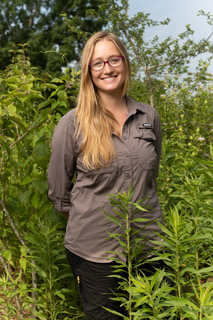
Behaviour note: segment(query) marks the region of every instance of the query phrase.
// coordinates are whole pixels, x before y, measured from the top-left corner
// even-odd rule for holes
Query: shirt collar
[[[137,102],[128,96],[126,98],[128,110],[128,115],[136,114],[138,110],[144,113],[146,113],[145,108],[144,108],[142,103]]]

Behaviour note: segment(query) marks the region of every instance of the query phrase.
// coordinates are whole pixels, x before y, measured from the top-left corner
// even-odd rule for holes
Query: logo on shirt
[[[152,124],[150,123],[143,123],[143,127],[146,128],[152,128]]]

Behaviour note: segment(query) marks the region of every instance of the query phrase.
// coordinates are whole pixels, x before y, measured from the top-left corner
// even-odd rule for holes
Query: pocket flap
[[[143,139],[147,141],[156,141],[156,139],[155,135],[152,131],[148,129],[143,129],[145,130],[134,132],[133,134],[134,138],[138,138]]]

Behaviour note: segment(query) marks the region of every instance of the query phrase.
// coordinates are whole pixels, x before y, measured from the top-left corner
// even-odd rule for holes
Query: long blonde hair
[[[90,169],[95,169],[112,162],[115,157],[114,145],[112,139],[112,131],[119,132],[119,127],[118,123],[112,114],[104,107],[92,81],[89,68],[89,64],[92,58],[95,45],[98,41],[105,40],[112,41],[124,57],[124,59],[126,74],[125,80],[123,86],[122,97],[125,97],[128,86],[130,75],[130,64],[128,54],[125,47],[120,39],[113,34],[105,31],[100,31],[90,37],[85,46],[82,54],[81,67],[81,81],[76,112],[77,126],[77,137],[81,132],[83,136],[83,142],[81,147],[81,151],[83,155],[83,162],[86,167]]]

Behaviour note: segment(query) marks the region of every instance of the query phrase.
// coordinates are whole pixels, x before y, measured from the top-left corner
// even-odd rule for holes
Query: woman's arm
[[[74,122],[70,118],[69,114],[68,114],[60,120],[54,132],[52,143],[52,152],[49,165],[48,172],[48,178],[49,190],[48,195],[55,207],[56,211],[62,212],[67,214],[69,211],[71,205],[70,200],[70,195],[73,185],[72,180],[74,175],[75,169],[75,152],[74,129]]]

